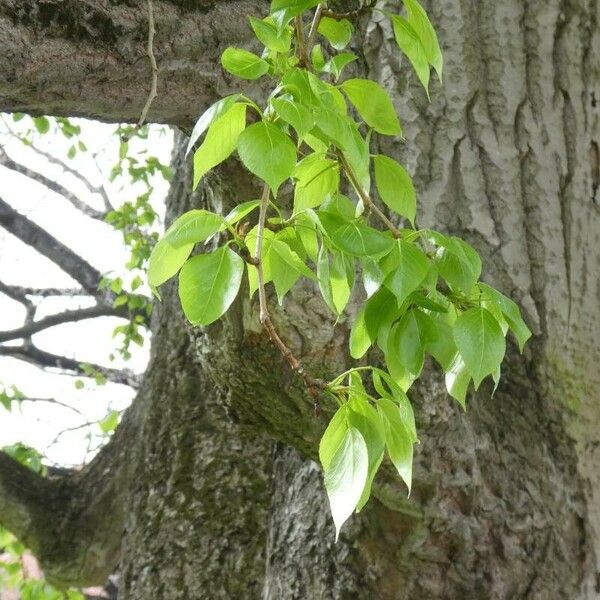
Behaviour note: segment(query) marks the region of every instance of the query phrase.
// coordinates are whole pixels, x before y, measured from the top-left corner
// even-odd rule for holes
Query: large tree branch
[[[0,111],[82,116],[115,122],[137,122],[147,98],[150,81],[146,51],[148,33],[148,16],[143,3],[102,0],[94,1],[45,2],[41,0],[0,0]],[[218,68],[220,52],[228,45],[248,45],[252,33],[247,25],[247,14],[262,14],[268,6],[267,1],[253,0],[226,1],[200,0],[196,2],[153,0],[155,27],[154,50],[159,72],[157,96],[148,113],[147,120],[189,127],[203,108],[227,91],[232,81]]]
[[[122,370],[109,368],[89,362],[76,360],[44,351],[31,344],[27,344],[19,346],[10,346],[0,345],[0,356],[4,356],[16,358],[30,363],[43,368],[48,368],[59,369],[63,372],[78,376],[87,377],[90,372],[98,373],[105,377],[108,381],[125,385],[135,388],[139,387],[139,382],[140,378],[134,373],[128,370]]]
[[[40,541],[50,532],[52,520],[56,517],[53,513],[53,495],[51,482],[22,465],[4,453],[0,451],[0,522],[28,546],[34,553],[38,553],[41,549]]]
[[[29,547],[41,562],[46,578],[60,587],[104,584],[108,575],[118,563],[126,502],[136,466],[130,459],[129,451],[135,442],[137,417],[136,408],[132,407],[125,415],[113,438],[85,468],[79,471],[49,469],[49,477],[43,477],[22,466],[0,451],[0,524],[12,532]]]
[[[16,211],[0,197],[0,225],[10,233],[48,258],[74,279],[81,284],[84,289],[94,296],[98,294],[98,285],[102,276],[99,272],[77,254],[48,233],[44,229]]]

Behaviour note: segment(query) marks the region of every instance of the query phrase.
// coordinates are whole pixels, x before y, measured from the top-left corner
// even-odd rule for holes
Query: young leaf
[[[343,441],[332,458],[328,468],[324,470],[324,480],[336,529],[336,542],[339,536],[340,528],[353,513],[362,495],[367,480],[368,470],[368,452],[364,438],[356,428],[350,428],[346,431]]]
[[[282,26],[289,22],[292,18],[299,15],[303,12],[319,4],[321,0],[272,0],[271,5],[271,14],[277,23]]]
[[[324,470],[329,469],[334,456],[342,444],[347,431],[349,427],[347,420],[347,404],[343,404],[337,411],[332,418],[320,441],[319,448],[319,459]]]
[[[317,280],[321,294],[325,302],[332,312],[337,313],[337,309],[333,299],[331,280],[329,256],[328,251],[323,243],[319,251],[317,263]]]
[[[156,245],[152,251],[149,259],[148,274],[148,280],[151,287],[156,288],[176,274],[188,258],[193,248],[194,244],[192,243],[176,248],[171,245],[163,237]]]
[[[269,65],[266,61],[249,51],[237,48],[229,47],[223,53],[221,57],[221,62],[224,68],[230,73],[240,78],[251,80],[257,79],[267,73]]]
[[[302,140],[307,133],[314,127],[314,119],[311,112],[304,106],[297,102],[283,98],[275,98],[270,102],[278,116],[291,125],[296,131],[299,140]]]
[[[237,93],[220,99],[207,109],[200,117],[196,123],[189,139],[186,151],[186,157],[190,151],[202,135],[209,127],[209,126],[232,107],[241,96],[241,94]]]
[[[396,404],[387,398],[382,398],[377,403],[377,408],[382,418],[385,425],[387,451],[391,461],[399,474],[406,484],[410,494],[412,482],[413,442],[410,435],[402,421],[400,413]]]
[[[294,196],[294,212],[297,213],[309,208],[317,207],[331,194],[338,190],[340,178],[338,161],[326,159],[319,153],[314,153],[303,159],[295,168],[293,176],[297,181]]]
[[[329,212],[320,212],[319,217],[324,229],[335,245],[345,253],[355,256],[364,256],[375,257],[390,251],[394,244],[394,240],[388,235],[370,227],[357,220],[348,221]]]
[[[384,424],[379,413],[373,407],[365,397],[361,397],[360,393],[349,400],[348,405],[348,421],[351,427],[355,428],[362,434],[367,448],[368,460],[368,467],[367,480],[360,499],[356,508],[358,512],[366,503],[369,497],[373,480],[382,461],[385,447],[385,431]]]
[[[418,35],[409,22],[401,16],[393,16],[392,19],[394,32],[396,41],[399,47],[409,59],[413,66],[418,77],[429,96],[430,65],[424,48]]]
[[[189,211],[180,216],[171,226],[165,234],[165,238],[169,244],[176,248],[189,244],[193,244],[205,241],[220,230],[225,222],[222,216],[202,209]]]
[[[490,312],[482,308],[472,308],[461,314],[457,319],[453,327],[454,338],[460,354],[465,363],[468,370],[474,381],[476,390],[484,378],[494,372],[502,361],[506,349],[504,336],[498,323]]]
[[[417,0],[403,0],[408,12],[408,20],[411,25],[419,37],[425,51],[428,60],[441,78],[443,66],[443,59],[436,33],[426,13]]]
[[[417,318],[415,310],[409,310],[403,316],[398,323],[393,326],[388,341],[388,351],[386,354],[393,352],[397,353],[400,364],[410,373],[417,378],[423,368],[424,356],[424,342]]]
[[[419,287],[426,277],[430,267],[430,263],[426,255],[412,243],[402,240],[398,240],[393,251],[381,261],[381,266],[383,270],[387,274],[384,281],[384,285],[395,294],[399,306],[406,300],[406,298]]]
[[[335,55],[326,62],[322,69],[323,72],[332,74],[337,82],[345,67],[349,64],[355,61],[358,57],[354,54],[346,52]]]
[[[377,187],[380,197],[386,205],[400,215],[408,218],[413,226],[416,214],[416,192],[410,176],[406,170],[398,163],[394,160],[383,155],[374,156],[375,178]]]
[[[195,189],[204,174],[228,158],[236,148],[240,135],[246,126],[246,106],[242,104],[235,104],[211,125],[204,141],[194,155],[194,179],[193,188]]]
[[[350,341],[350,353],[353,359],[361,359],[371,346],[371,340],[366,327],[364,317],[364,308],[355,318],[351,328]]]
[[[520,310],[516,303],[502,293],[483,283],[478,283],[479,287],[482,292],[499,307],[510,328],[518,342],[521,353],[525,344],[532,334],[522,318]]]
[[[374,81],[363,79],[350,79],[342,83],[341,87],[366,123],[378,132],[387,135],[401,135],[401,127],[392,102],[386,90]]]
[[[188,260],[181,270],[179,278],[179,295],[184,312],[188,320],[195,325],[205,326],[219,319],[231,305],[238,293],[244,269],[244,263],[240,256],[227,247],[223,247],[211,253],[195,256]]]
[[[268,184],[275,197],[282,182],[291,176],[296,164],[296,149],[289,137],[273,124],[261,121],[248,127],[239,137],[238,152],[242,161],[248,170]]]
[[[269,275],[274,284],[280,304],[282,303],[284,297],[302,275],[310,279],[316,278],[312,272],[294,251],[290,248],[288,244],[281,240],[281,231],[273,239],[269,245],[267,254],[265,260],[268,265]]]
[[[251,16],[249,17],[251,26],[256,36],[263,45],[268,48],[277,52],[284,53],[290,49],[291,45],[291,34],[287,28],[282,30],[277,27],[274,21],[271,17],[261,20]]]
[[[238,222],[257,208],[258,208],[260,204],[260,200],[250,200],[242,203],[236,206],[229,212],[225,218],[225,220],[230,226]]]
[[[346,19],[337,20],[329,17],[323,17],[319,23],[318,32],[329,41],[330,44],[337,50],[342,50],[347,46],[351,39],[353,32],[353,27],[350,21]]]
[[[461,356],[457,352],[445,375],[445,382],[448,393],[459,403],[464,410],[466,410],[466,396],[469,384],[471,380],[471,376],[464,361]]]

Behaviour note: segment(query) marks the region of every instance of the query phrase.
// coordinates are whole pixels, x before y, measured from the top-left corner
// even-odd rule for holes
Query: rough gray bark
[[[599,153],[600,41],[598,0],[454,0],[430,5],[446,59],[444,86],[434,86],[431,105],[393,46],[391,31],[379,14],[363,24],[357,48],[364,72],[390,89],[401,117],[406,141],[382,141],[382,149],[406,163],[414,174],[421,204],[420,223],[466,237],[483,255],[486,278],[520,303],[535,334],[522,358],[511,348],[499,389],[492,399],[488,387],[471,397],[466,415],[446,396],[440,374],[431,368],[412,394],[420,436],[411,499],[407,500],[401,484],[385,472],[375,487],[376,498],[345,530],[337,546],[334,541],[318,468],[310,459],[327,418],[314,419],[310,399],[259,330],[255,307],[244,297],[223,321],[201,332],[184,325],[172,286],[156,312],[152,362],[123,429],[101,457],[121,456],[102,485],[108,490],[89,510],[110,520],[103,545],[88,554],[88,570],[72,570],[63,580],[96,582],[120,561],[122,599],[261,598],[383,599],[412,598],[596,598],[600,593],[600,456],[599,411],[600,264]],[[309,286],[300,286],[274,320],[285,338],[319,376],[347,365],[345,323],[335,326]],[[189,172],[179,156],[178,176],[168,202],[171,216],[196,205],[220,208],[255,196],[251,181],[232,163],[210,176],[198,194],[189,194]],[[90,74],[77,70],[84,91],[57,104],[27,86],[18,101],[2,87],[4,107],[98,115],[108,118],[135,117],[135,109],[114,104],[115,87],[105,108],[86,98]],[[193,111],[177,113],[160,103],[155,106],[155,120],[185,124]],[[197,83],[178,80],[169,98],[189,99]],[[139,65],[131,60],[123,67],[136,82],[143,79]],[[10,21],[11,2],[0,2],[0,16]],[[229,18],[228,32],[241,30]],[[141,90],[134,105],[144,104]]]

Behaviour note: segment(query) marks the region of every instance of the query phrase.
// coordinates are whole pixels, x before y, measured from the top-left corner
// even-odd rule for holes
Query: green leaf
[[[349,118],[333,110],[322,107],[314,111],[315,124],[325,138],[342,150],[349,148],[354,143],[351,122]]]
[[[417,310],[409,310],[402,317],[399,322],[393,326],[388,340],[388,351],[386,354],[386,361],[389,353],[393,352],[397,353],[400,364],[416,377],[420,376],[424,361],[424,353],[422,335],[416,315]]]
[[[165,234],[165,238],[175,249],[185,245],[198,243],[204,241],[222,229],[224,222],[223,216],[201,209],[189,211],[180,216],[171,226]]]
[[[430,269],[430,263],[426,255],[412,243],[399,239],[395,244],[394,250],[381,261],[381,266],[385,275],[384,285],[396,296],[399,306],[422,284]]]
[[[453,327],[454,338],[459,352],[465,363],[469,372],[474,380],[476,390],[482,380],[488,375],[492,374],[502,362],[506,349],[504,336],[498,322],[488,310],[481,308],[472,308],[461,314],[457,319]]]
[[[408,218],[414,228],[414,224],[416,213],[416,192],[411,178],[407,171],[398,163],[394,160],[383,155],[374,156],[375,178],[377,187],[380,197],[386,205],[400,215]]]
[[[289,137],[273,124],[265,122],[259,122],[248,127],[240,136],[238,146],[238,151],[241,159],[248,170],[268,184],[275,197],[282,182],[290,177],[296,164],[296,149]]]
[[[438,250],[437,264],[439,273],[448,283],[454,289],[462,290],[465,294],[469,295],[478,279],[481,272],[481,259],[475,250],[468,244],[462,240],[456,237],[448,238],[436,232],[429,232],[431,237],[437,245],[441,246],[441,250]]]
[[[446,371],[449,369],[456,354],[457,350],[452,333],[452,328],[445,322],[438,318],[433,318],[420,311],[415,311],[424,348],[438,363]]]
[[[319,216],[322,226],[334,244],[342,251],[354,256],[361,256],[376,257],[390,251],[394,244],[393,238],[388,235],[370,227],[364,224],[358,219],[349,221],[329,212],[320,212]]]
[[[519,345],[521,353],[525,344],[532,334],[522,318],[520,310],[516,303],[506,296],[492,287],[480,282],[478,285],[481,291],[492,301],[497,305],[504,316]]]
[[[367,448],[368,462],[368,467],[367,480],[364,487],[363,492],[356,508],[358,512],[365,505],[369,498],[372,484],[377,471],[382,461],[385,447],[385,431],[384,424],[380,415],[367,399],[356,394],[348,403],[348,421],[351,427],[356,428],[362,435]]]
[[[350,79],[342,83],[341,87],[366,123],[378,132],[387,135],[401,135],[401,127],[392,102],[386,90],[376,82],[364,79]]]
[[[425,50],[417,33],[405,18],[398,16],[393,16],[392,19],[394,32],[396,41],[399,47],[408,58],[412,64],[418,77],[426,91],[429,98],[429,93],[428,89],[430,77],[430,65]]]
[[[47,134],[50,128],[50,123],[47,117],[43,116],[33,117],[33,122],[35,127],[40,134]]]
[[[244,130],[246,123],[246,106],[242,104],[235,104],[211,125],[204,141],[194,155],[194,179],[193,188],[195,189],[204,174],[228,158],[236,148],[240,135]]]
[[[312,49],[311,54],[311,60],[313,67],[316,72],[320,72],[325,64],[325,58],[320,44],[316,44]]]
[[[154,289],[175,275],[183,265],[190,255],[194,245],[192,243],[176,248],[171,245],[163,238],[156,245],[152,251],[149,259],[148,274],[148,279],[149,283]]]
[[[336,529],[336,542],[339,536],[340,528],[352,514],[361,498],[367,480],[368,470],[368,453],[365,441],[360,432],[354,428],[349,428],[346,432],[342,443],[334,455],[328,468],[324,470],[324,480]]]
[[[385,288],[380,288],[367,302],[365,306],[365,314],[364,316],[366,329],[369,335],[370,339],[374,342],[379,338],[381,328],[386,324],[389,323],[388,327],[391,327],[391,323],[398,317],[398,307],[395,298],[391,292]]]
[[[406,484],[410,494],[412,482],[413,442],[410,435],[403,422],[397,404],[386,398],[382,398],[377,403],[377,408],[385,424],[385,437],[388,454],[392,463],[400,476]]]
[[[364,308],[355,318],[351,328],[350,341],[350,353],[353,359],[361,359],[371,346],[371,340],[367,330],[364,318]]]
[[[318,28],[318,33],[325,37],[336,50],[342,50],[347,46],[351,39],[353,32],[353,27],[350,21],[346,19],[337,20],[329,17],[323,17],[320,22]]]
[[[309,208],[318,207],[327,197],[338,189],[340,180],[339,167],[337,161],[326,159],[319,153],[314,153],[303,159],[295,168],[293,176],[297,181],[294,194],[294,214]]]
[[[291,100],[283,98],[275,98],[270,102],[278,116],[291,125],[295,130],[298,136],[298,140],[302,140],[307,133],[314,127],[314,119],[311,112],[303,105]]]
[[[212,123],[227,112],[236,102],[241,96],[241,94],[237,94],[229,95],[219,100],[207,109],[200,117],[196,123],[189,139],[186,151],[186,157],[190,151],[199,139]]]
[[[271,13],[273,17],[280,26],[285,24],[294,17],[299,15],[305,11],[319,4],[321,0],[272,0],[271,5]]]
[[[181,270],[179,278],[179,295],[184,312],[188,320],[195,325],[205,326],[219,319],[227,310],[234,300],[239,290],[244,269],[244,263],[240,256],[227,247],[223,247],[211,253],[195,256],[188,260]]]
[[[358,57],[355,54],[346,52],[335,55],[326,62],[322,69],[323,72],[332,74],[337,82],[345,67],[349,64],[357,60]]]
[[[441,79],[443,67],[443,59],[436,33],[426,13],[417,0],[403,0],[408,12],[408,20],[411,25],[417,34],[426,53],[427,59],[437,72]]]
[[[345,435],[349,427],[347,420],[347,406],[345,403],[336,411],[324,433],[320,441],[319,448],[319,458],[324,471],[329,469],[332,461],[336,453],[342,445],[344,440]]]
[[[288,29],[280,30],[276,25],[274,21],[271,17],[261,20],[255,18],[250,16],[250,24],[256,36],[263,45],[268,48],[277,52],[285,53],[291,48],[291,34]]]
[[[117,426],[119,421],[119,417],[120,413],[118,411],[112,410],[105,418],[98,422],[99,427],[104,434],[107,434],[115,430]]]
[[[263,259],[265,262],[269,279],[273,281],[278,297],[280,305],[285,296],[302,275],[310,279],[316,279],[313,273],[293,250],[280,238],[283,232],[279,232],[272,240]]]
[[[461,356],[457,352],[445,375],[445,382],[448,393],[459,402],[464,411],[466,409],[466,396],[469,384],[471,380],[471,376],[464,361]]]
[[[260,206],[260,200],[250,200],[242,203],[236,206],[229,212],[225,218],[225,220],[230,226],[238,222],[253,211]]]
[[[317,263],[317,278],[320,290],[325,301],[329,308],[334,312],[339,315],[343,312],[349,300],[354,282],[354,264],[340,252],[333,251],[333,260],[331,266],[328,253],[324,244],[320,250]]]
[[[237,48],[229,47],[223,53],[221,57],[222,66],[230,73],[240,78],[251,80],[258,79],[269,71],[269,65],[266,61],[249,51]]]

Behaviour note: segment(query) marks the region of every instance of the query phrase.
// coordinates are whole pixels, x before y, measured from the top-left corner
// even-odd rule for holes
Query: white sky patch
[[[87,378],[83,389],[74,388],[77,378],[45,372],[39,368],[8,357],[0,357],[0,385],[14,385],[28,396],[55,399],[79,410],[83,414],[49,403],[24,403],[10,414],[0,406],[0,446],[21,442],[32,446],[44,453],[51,462],[69,465],[85,462],[87,453],[102,443],[99,426],[75,430],[56,438],[61,431],[104,418],[112,410],[124,410],[135,394],[129,387],[109,383],[100,387]],[[132,277],[125,267],[128,255],[120,234],[108,225],[85,216],[60,196],[25,176],[0,167],[0,196],[16,210],[41,226],[103,273],[122,276],[128,282]],[[88,152],[79,152],[70,162],[65,156],[72,143],[59,133],[49,133],[35,138],[38,147],[68,162],[71,167],[84,174],[95,186],[104,185],[114,205],[133,200],[145,189],[139,184],[133,185],[121,177],[114,183],[108,182],[108,174],[118,159],[119,139],[113,134],[115,126],[73,119],[80,127]],[[114,327],[125,321],[109,317],[60,325],[36,334],[32,341],[43,350],[79,360],[114,368],[124,367],[142,373],[148,361],[149,339],[142,348],[131,344],[132,359],[125,363],[116,356],[113,362],[108,358],[119,343],[111,337]],[[7,284],[37,287],[80,287],[48,259],[0,228],[0,280]],[[72,175],[63,173],[60,167],[50,164],[19,141],[8,137],[5,124],[0,123],[0,144],[12,159],[45,174],[75,192],[95,209],[103,210],[103,204],[99,196],[91,193]],[[171,132],[152,127],[148,141],[132,139],[129,154],[145,152],[168,164],[173,141]],[[20,304],[0,294],[0,331],[16,328],[23,324],[24,309]],[[91,299],[54,297],[40,300],[36,319],[68,308],[72,309],[92,305]],[[152,204],[161,216],[164,212],[164,197],[169,185],[158,175],[153,180]],[[13,124],[8,116],[8,126],[21,130],[21,123]],[[85,438],[92,431],[91,441]]]

